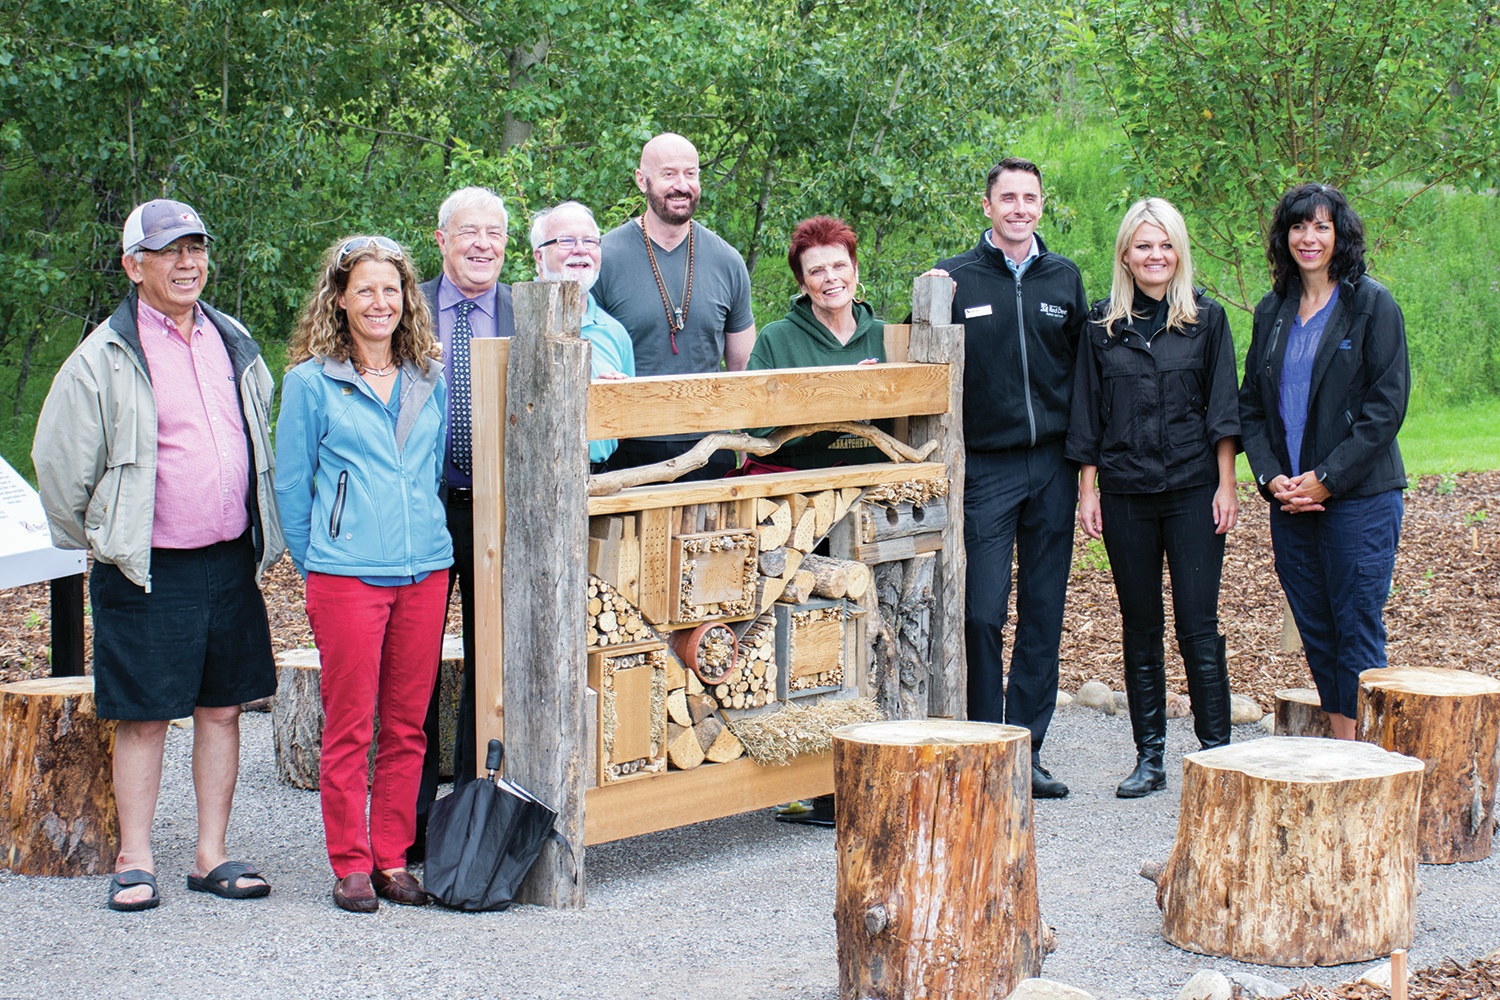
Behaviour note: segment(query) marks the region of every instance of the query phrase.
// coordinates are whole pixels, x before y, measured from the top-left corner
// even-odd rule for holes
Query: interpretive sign
[[[85,569],[85,553],[80,550],[61,550],[52,545],[47,522],[38,493],[4,459],[0,457],[0,588],[16,587],[83,573]]]

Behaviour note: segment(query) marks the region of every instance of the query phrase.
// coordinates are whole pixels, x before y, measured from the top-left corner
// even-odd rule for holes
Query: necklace
[[[384,367],[376,368],[356,363],[361,374],[370,375],[377,377],[386,377],[394,374],[397,369],[397,363],[392,358]]]
[[[646,231],[645,215],[639,221],[649,260],[667,315],[672,351],[674,355],[679,353],[675,342],[676,333],[682,330],[689,305],[692,287],[694,263],[694,232],[690,222],[689,227],[683,296],[681,307],[677,307],[673,302],[667,290],[653,249],[652,242]]]

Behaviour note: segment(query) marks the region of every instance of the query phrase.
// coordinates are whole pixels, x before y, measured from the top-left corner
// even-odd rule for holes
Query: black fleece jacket
[[[1039,256],[1029,264],[1018,282],[999,251],[982,238],[973,250],[938,263],[956,281],[952,320],[965,326],[964,431],[968,451],[999,451],[1061,442],[1068,430],[1075,358],[1089,308],[1079,270],[1070,259],[1048,251],[1038,235]]]
[[[1403,315],[1388,290],[1373,278],[1367,275],[1341,281],[1339,299],[1321,337],[1314,360],[1299,467],[1314,471],[1334,498],[1363,497],[1407,486],[1407,479],[1396,436],[1404,420],[1409,396],[1410,374]],[[1279,474],[1291,475],[1279,395],[1287,338],[1303,292],[1294,276],[1284,297],[1269,293],[1257,306],[1239,399],[1243,447],[1263,496],[1272,501],[1264,485]]]

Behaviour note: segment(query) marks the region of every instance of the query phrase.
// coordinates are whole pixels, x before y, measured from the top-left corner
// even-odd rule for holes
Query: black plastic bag
[[[428,893],[444,905],[467,911],[506,910],[547,840],[558,836],[552,830],[557,813],[519,785],[497,776],[504,755],[500,740],[490,740],[486,763],[491,775],[470,781],[449,795],[432,803],[427,830],[427,856],[423,879]]]

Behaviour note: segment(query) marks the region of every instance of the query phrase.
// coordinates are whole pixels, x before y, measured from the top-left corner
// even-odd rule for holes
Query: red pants
[[[352,873],[405,868],[405,855],[415,836],[415,802],[426,744],[423,724],[440,662],[448,569],[431,573],[420,583],[395,587],[371,586],[355,578],[309,572],[306,585],[307,612],[321,660],[321,694],[325,717],[320,772],[322,809],[328,854],[335,875],[341,879]],[[367,759],[377,708],[380,720],[373,781],[367,781]]]

